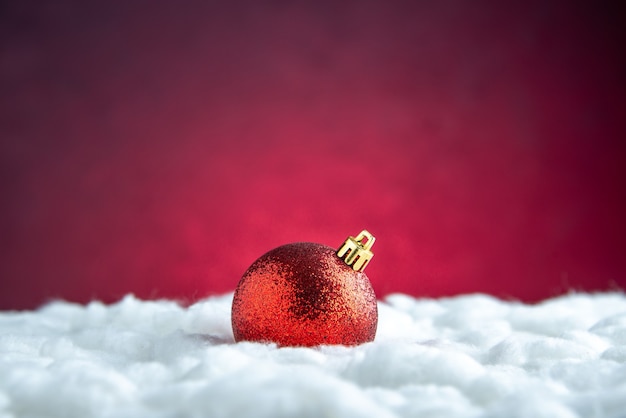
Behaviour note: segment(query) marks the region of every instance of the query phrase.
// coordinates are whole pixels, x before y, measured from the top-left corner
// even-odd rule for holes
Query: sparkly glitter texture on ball
[[[295,243],[282,246],[268,252],[255,261],[245,273],[239,283],[235,292],[232,309],[232,322],[235,341],[274,342],[282,346],[312,346],[332,344],[356,345],[374,340],[377,324],[377,311],[376,298],[368,278],[363,272],[356,271],[337,256],[335,249],[315,243]]]

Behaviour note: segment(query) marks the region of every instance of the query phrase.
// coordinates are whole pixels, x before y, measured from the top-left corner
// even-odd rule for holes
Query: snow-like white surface
[[[57,301],[36,311],[0,314],[0,417],[340,417],[626,417],[626,295],[619,293],[594,295],[573,294],[534,305],[506,302],[482,295],[471,295],[445,299],[415,299],[405,295],[392,295],[379,304],[380,322],[375,342],[356,347],[286,348],[254,343],[234,343],[230,323],[231,295],[208,299],[185,309],[170,301],[141,301],[129,296],[112,306],[95,302],[85,306]]]

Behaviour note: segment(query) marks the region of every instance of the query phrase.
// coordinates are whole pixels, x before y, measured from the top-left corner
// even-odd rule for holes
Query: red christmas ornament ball
[[[235,291],[232,309],[232,323],[235,341],[273,342],[281,346],[312,346],[336,344],[347,345],[356,345],[374,340],[378,319],[376,297],[366,274],[355,270],[337,255],[337,250],[324,245],[306,242],[283,245],[268,252],[255,261],[244,274]]]

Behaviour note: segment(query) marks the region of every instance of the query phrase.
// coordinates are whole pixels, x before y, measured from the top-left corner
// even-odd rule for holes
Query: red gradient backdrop
[[[595,3],[538,1],[330,2],[289,2],[131,1],[88,5],[81,1],[41,2],[3,1],[0,30],[2,45],[0,67],[0,309],[32,308],[55,297],[81,302],[96,298],[110,302],[130,291],[143,298],[167,297],[188,301],[233,290],[245,269],[261,254],[285,242],[312,241],[335,246],[365,227],[378,238],[368,273],[379,298],[393,291],[432,297],[479,291],[533,302],[570,290],[606,290],[626,287],[626,67],[623,50],[624,16],[617,7]]]

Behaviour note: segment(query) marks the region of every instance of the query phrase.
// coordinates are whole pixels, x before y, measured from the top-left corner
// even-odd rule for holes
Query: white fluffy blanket
[[[233,342],[230,320],[231,295],[207,299],[186,309],[170,301],[142,301],[130,296],[111,306],[96,302],[84,306],[62,302],[52,303],[36,311],[0,313],[0,417],[324,417],[626,417],[626,296],[621,293],[606,294],[574,294],[531,305],[503,301],[484,295],[470,295],[444,299],[417,299],[404,295],[392,295],[379,304],[380,321],[376,341],[359,347],[281,348],[271,345]]]

